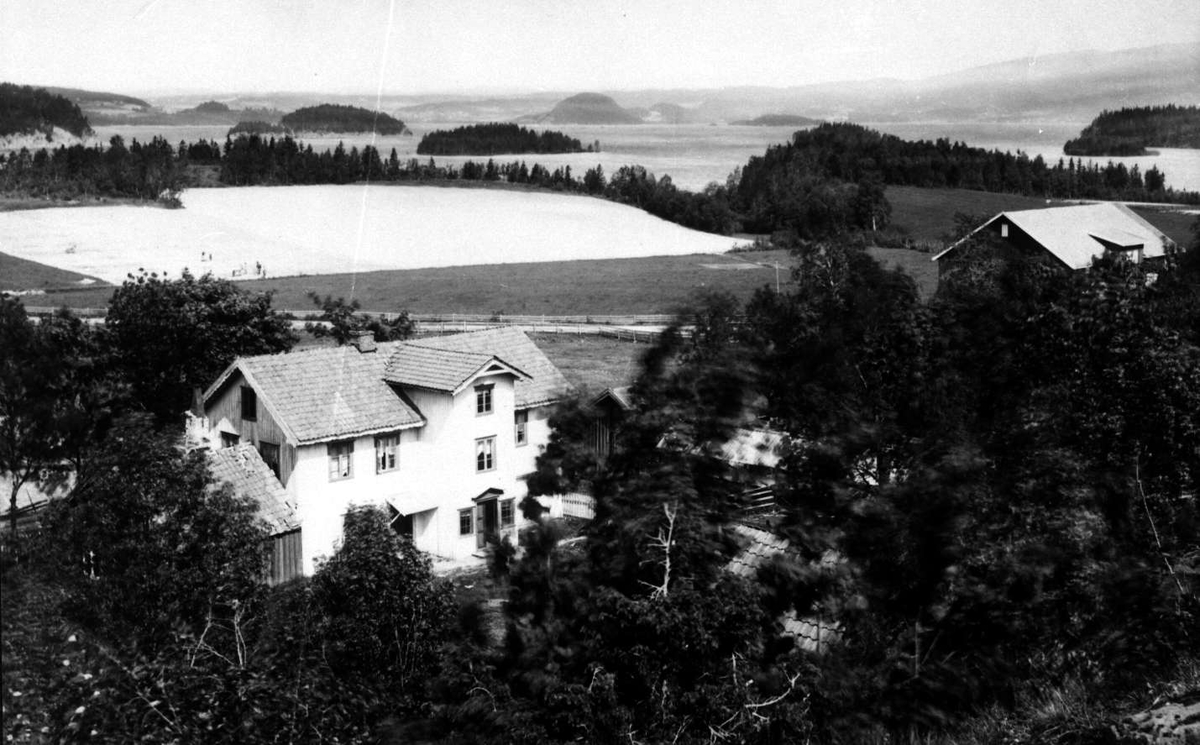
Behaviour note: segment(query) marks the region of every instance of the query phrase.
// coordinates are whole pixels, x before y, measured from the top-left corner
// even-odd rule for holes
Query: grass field
[[[983,192],[959,189],[930,189],[911,187],[889,186],[884,194],[892,206],[892,225],[907,232],[908,236],[919,243],[936,243],[953,230],[955,212],[991,216],[1000,212],[1044,208],[1048,206],[1066,206],[1071,203],[1016,195]],[[1181,246],[1190,245],[1192,238],[1189,228],[1197,216],[1151,207],[1138,207],[1135,211]]]
[[[597,394],[606,388],[624,386],[632,383],[638,371],[641,356],[650,346],[645,343],[637,343],[590,335],[552,334],[539,333],[529,335],[538,346],[576,388]]]
[[[105,289],[94,288],[99,291],[92,293],[106,298],[111,292],[111,287],[91,277],[2,253],[0,253],[0,291],[54,290],[75,289],[89,286],[88,281],[102,285]]]
[[[775,262],[780,264],[780,283],[788,282],[790,257],[784,250],[731,255],[695,255],[468,266],[275,278],[239,283],[248,289],[275,291],[274,307],[281,309],[313,310],[307,292],[358,299],[365,310],[389,312],[539,315],[670,314],[702,290],[723,290],[747,300],[758,287],[775,284]],[[28,304],[85,308],[105,308],[112,288],[51,294]]]

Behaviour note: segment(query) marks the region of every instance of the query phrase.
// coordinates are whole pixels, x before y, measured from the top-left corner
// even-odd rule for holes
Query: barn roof
[[[258,507],[258,516],[267,523],[273,536],[299,528],[300,524],[293,505],[289,502],[287,492],[251,443],[244,443],[233,447],[208,452],[209,465],[215,487],[227,482],[236,494],[251,499]]]
[[[980,232],[1004,217],[1071,269],[1084,269],[1107,250],[1142,249],[1143,258],[1158,258],[1164,256],[1168,246],[1174,245],[1173,241],[1143,218],[1124,205],[1113,203],[1101,203],[1054,208],[1001,212],[974,230],[970,235]],[[960,241],[932,258],[936,262],[964,241]]]

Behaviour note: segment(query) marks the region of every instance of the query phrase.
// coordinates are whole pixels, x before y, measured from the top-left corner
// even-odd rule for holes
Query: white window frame
[[[528,409],[514,412],[514,437],[515,445],[519,447],[524,446],[528,443]]]
[[[460,537],[465,536],[471,536],[475,534],[474,515],[474,508],[459,509],[459,533]],[[468,528],[464,531],[464,527]]]
[[[488,436],[490,437],[478,438],[475,442],[475,473],[481,473],[493,471],[496,469],[496,436]]]
[[[376,474],[398,470],[399,464],[399,452],[400,437],[399,433],[375,436],[375,458]]]
[[[353,464],[354,440],[342,440],[327,443],[327,451],[330,481],[348,480],[353,478]]]
[[[500,500],[498,508],[498,523],[501,528],[512,527],[515,523],[515,499],[511,499]],[[504,516],[507,510],[507,520]]]
[[[481,384],[474,387],[476,398],[476,416],[486,416],[492,414],[494,410],[494,384]]]

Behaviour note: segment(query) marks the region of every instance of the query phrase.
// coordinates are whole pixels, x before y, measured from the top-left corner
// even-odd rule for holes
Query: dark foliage
[[[347,105],[322,104],[316,106],[304,107],[283,116],[280,123],[293,131],[304,132],[332,132],[339,133],[362,132],[374,132],[378,134],[393,135],[403,134],[407,129],[403,122],[385,113]]]
[[[171,206],[179,206],[178,193],[182,186],[182,171],[174,149],[164,138],[156,137],[144,144],[135,140],[127,147],[121,137],[113,136],[107,149],[99,145],[90,147],[79,144],[64,146],[51,150],[41,149],[32,154],[26,149],[10,153],[0,168],[0,193],[60,199],[102,195],[119,196],[148,200],[160,200]]]
[[[791,142],[769,148],[764,155],[754,157],[743,167],[730,201],[749,231],[764,233],[790,229],[802,237],[819,238],[854,228],[883,227],[888,211],[881,189],[870,184],[969,189],[1056,198],[1117,199],[1144,201],[1200,203],[1200,194],[1166,189],[1164,175],[1154,167],[1144,174],[1123,164],[1087,165],[1070,160],[1051,165],[1039,157],[983,150],[947,140],[907,141],[853,124],[827,124],[795,133]]]
[[[260,121],[240,121],[228,130],[227,137],[235,137],[242,134],[291,134],[291,129],[284,124]]]
[[[451,130],[436,130],[425,135],[417,146],[417,153],[421,155],[492,155],[504,153],[564,153],[583,152],[584,148],[578,139],[572,138],[558,131],[546,130],[539,133],[513,123],[488,123],[462,126]],[[591,144],[586,150],[591,151]]]
[[[396,341],[409,338],[415,331],[415,325],[406,312],[375,316],[359,312],[360,304],[356,299],[347,304],[343,298],[333,299],[331,295],[322,297],[311,291],[308,298],[322,311],[318,322],[306,322],[305,330],[317,338],[332,337],[339,346],[348,343],[364,332],[370,333],[375,341]]]
[[[129,278],[113,293],[104,325],[114,364],[132,389],[136,405],[154,415],[161,424],[174,423],[191,406],[194,388],[206,388],[239,355],[270,354],[289,350],[296,340],[288,322],[272,310],[270,293],[246,293],[231,282],[206,275],[196,277],[185,271],[177,281],[146,272]]]
[[[1170,105],[1125,108],[1115,111],[1104,111],[1082,130],[1079,137],[1068,141],[1063,147],[1066,155],[1091,156],[1132,156],[1145,155],[1148,146],[1200,149],[1200,107]]]
[[[92,134],[92,129],[86,117],[78,106],[65,97],[50,93],[46,89],[0,82],[0,137],[16,134],[44,133],[49,140],[54,127],[64,129],[79,138]]]

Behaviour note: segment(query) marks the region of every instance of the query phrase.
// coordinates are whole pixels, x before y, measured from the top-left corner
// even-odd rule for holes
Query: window
[[[271,469],[277,479],[280,478],[280,448],[278,444],[271,443],[264,441],[260,441],[258,448],[260,454],[263,460]]]
[[[495,437],[489,437],[476,440],[476,472],[492,471],[495,467]]]
[[[1000,228],[1000,234],[1002,238],[1009,238],[1009,225],[1006,223],[1001,223]]]
[[[254,389],[243,385],[240,390],[241,392],[241,416],[244,421],[256,421],[257,417],[257,397]]]
[[[500,501],[500,523],[502,527],[508,527],[514,524],[514,499],[508,499]]]
[[[473,519],[472,517],[473,509],[465,509],[459,511],[459,529],[462,536],[470,535],[474,533]]]
[[[227,448],[234,447],[239,444],[239,437],[237,434],[225,432],[221,432],[221,448]]]
[[[528,411],[519,411],[514,414],[515,424],[515,445],[520,446],[527,444],[527,433]]]
[[[477,415],[483,415],[492,413],[493,409],[493,384],[475,386],[476,400],[476,411]]]
[[[375,437],[375,452],[376,472],[380,473],[395,470],[398,465],[399,434]]]
[[[352,478],[352,460],[354,445],[352,440],[329,443],[327,449],[329,460],[329,477],[331,481]]]

